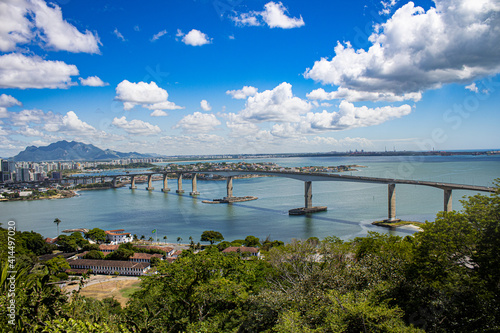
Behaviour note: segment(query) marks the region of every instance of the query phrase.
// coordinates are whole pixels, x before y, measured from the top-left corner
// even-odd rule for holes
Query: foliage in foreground
[[[268,247],[263,252],[265,259],[242,260],[237,254],[223,255],[215,245],[199,253],[186,252],[171,264],[164,262],[158,263],[158,274],[142,278],[141,289],[133,295],[124,310],[113,298],[100,301],[74,294],[69,298],[50,282],[60,269],[57,259],[44,265],[37,265],[35,260],[18,268],[16,278],[16,331],[35,332],[424,332],[494,332],[500,330],[500,257],[500,197],[498,192],[490,196],[477,195],[464,201],[464,212],[439,213],[434,223],[425,223],[423,232],[405,238],[374,233],[346,242],[334,237],[328,237],[320,242],[316,239],[297,241],[281,246]],[[0,284],[0,327],[8,327],[6,312],[8,286],[5,260],[3,260]],[[26,257],[35,256],[33,250],[23,248],[19,251]],[[256,238],[244,241],[257,243]]]

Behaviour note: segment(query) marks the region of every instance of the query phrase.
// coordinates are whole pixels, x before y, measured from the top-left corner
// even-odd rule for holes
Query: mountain
[[[35,162],[48,161],[83,161],[104,160],[128,158],[149,158],[153,155],[148,155],[136,153],[137,152],[125,153],[119,152],[107,149],[103,150],[90,144],[86,144],[79,142],[60,141],[46,146],[39,147],[33,146],[29,146],[17,155],[12,158],[16,161],[31,161]]]

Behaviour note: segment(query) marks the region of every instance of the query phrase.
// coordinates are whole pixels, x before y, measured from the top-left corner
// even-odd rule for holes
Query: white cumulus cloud
[[[134,135],[154,135],[160,133],[161,129],[157,125],[153,125],[147,122],[135,119],[130,121],[127,121],[126,117],[124,116],[120,118],[115,117],[112,122],[112,126],[113,125],[124,130],[128,133]]]
[[[203,111],[211,111],[212,109],[212,108],[207,100],[203,100],[200,102],[200,106]]]
[[[71,76],[75,76],[80,73],[75,65],[69,65],[61,61],[54,61],[44,60],[38,56],[28,57],[22,54],[14,53],[4,55],[0,56],[0,88],[18,88],[22,89],[33,88],[67,88],[76,83],[72,82]]]
[[[180,120],[173,128],[179,128],[188,133],[206,133],[211,131],[215,129],[221,123],[214,114],[209,114],[198,112],[194,113],[186,116]]]
[[[254,96],[258,91],[258,89],[254,87],[250,86],[245,86],[241,89],[237,90],[230,90],[226,91],[226,94],[230,95],[235,99],[245,99],[250,96]]]
[[[281,2],[276,3],[272,1],[264,5],[264,11],[254,11],[247,13],[242,13],[231,18],[236,25],[243,26],[258,26],[265,23],[271,28],[277,28],[288,29],[300,27],[305,25],[302,15],[300,18],[292,17],[287,16],[287,10]],[[261,24],[260,20],[264,21]]]
[[[300,115],[306,113],[311,110],[312,106],[311,104],[297,97],[294,97],[292,91],[292,85],[286,82],[283,82],[272,90],[267,90],[260,93],[256,93],[254,96],[248,97],[245,107],[238,115],[247,121],[256,122],[264,122],[268,121],[281,122],[295,122],[300,119]]]
[[[5,94],[1,94],[0,97],[0,107],[9,107],[17,105],[17,106],[21,106],[22,104],[22,103],[12,96]]]
[[[326,84],[331,84],[354,91],[371,93],[392,94],[400,96],[410,93],[420,93],[428,89],[434,89],[448,83],[464,83],[500,71],[500,4],[495,0],[435,0],[435,6],[426,11],[410,2],[398,9],[388,21],[375,27],[375,32],[368,38],[373,45],[367,50],[353,48],[350,43],[338,43],[335,49],[335,56],[330,60],[323,58],[315,63],[313,67],[305,71],[305,77]]]
[[[183,36],[182,38],[182,42],[187,45],[196,46],[200,46],[211,43],[211,39],[204,33],[196,29],[191,29],[193,30],[189,31],[185,36],[179,29],[177,35],[178,37]]]
[[[365,106],[357,107],[346,101],[342,101],[339,106],[339,110],[335,112],[330,112],[324,111],[320,113],[316,113],[310,112],[300,118],[297,122],[289,124],[275,124],[271,132],[275,136],[293,136],[301,134],[312,134],[329,131],[337,131],[377,125],[393,119],[399,118],[411,113],[411,108],[408,104],[397,107],[388,106],[375,108],[369,108]]]
[[[306,95],[310,100],[326,100],[343,99],[350,102],[367,101],[379,101],[396,102],[408,100],[413,100],[416,102],[422,98],[422,92],[417,92],[405,93],[401,95],[396,94],[392,92],[377,92],[359,91],[341,87],[337,91],[327,92],[322,88],[314,90]]]
[[[95,76],[91,76],[85,79],[83,78],[79,78],[81,85],[85,86],[100,87],[106,86],[110,84],[109,83],[103,82],[99,77]]]
[[[61,8],[55,4],[51,3],[50,6],[43,0],[7,0],[0,2],[0,51],[7,52],[15,50],[18,45],[41,41],[41,45],[57,51],[62,50],[77,53],[81,52],[90,53],[99,53],[99,47],[100,43],[99,38],[96,34],[86,30],[85,33],[80,32],[76,27],[63,19]]]
[[[465,89],[470,90],[470,91],[478,93],[479,91],[479,90],[475,83],[473,83],[467,86],[465,86]]]
[[[168,113],[162,110],[154,110],[151,114],[150,112],[150,116],[155,117],[159,117],[168,116]]]
[[[123,102],[125,110],[130,110],[137,104],[152,110],[167,109],[177,109],[182,108],[167,100],[168,98],[168,94],[166,90],[157,86],[155,82],[148,83],[144,82],[133,83],[126,80],[124,80],[117,85],[116,89],[116,100]]]

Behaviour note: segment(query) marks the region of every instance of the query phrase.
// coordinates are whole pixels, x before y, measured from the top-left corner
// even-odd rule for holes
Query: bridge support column
[[[163,177],[163,185],[162,192],[166,192],[170,191],[170,188],[168,188],[168,175],[166,172]]]
[[[401,220],[396,218],[396,199],[395,188],[395,184],[388,184],[388,219],[384,220],[384,222],[397,222]]]
[[[182,188],[182,180],[183,176],[181,172],[180,174],[179,172],[177,181],[178,185],[178,190],[177,188],[176,193],[184,193],[184,190]]]
[[[452,190],[450,189],[444,189],[444,211],[447,212],[453,211],[452,210]]]
[[[229,198],[233,197],[233,176],[229,176],[227,179],[227,198]]]
[[[117,186],[117,177],[113,177],[112,180],[112,188],[116,188]]]
[[[130,189],[136,189],[137,187],[135,184],[135,176],[131,176],[131,182]]]
[[[307,209],[312,207],[312,183],[311,181],[307,181],[304,183],[305,187],[305,192],[304,196],[305,200],[305,208]]]
[[[154,187],[152,185],[152,176],[154,175],[150,174],[152,175],[148,175],[148,185],[146,189],[149,191],[155,190],[154,189]]]
[[[196,173],[192,175],[192,190],[189,194],[192,196],[195,196],[200,194],[197,190],[197,175]]]
[[[299,215],[310,214],[324,211],[328,210],[326,206],[313,206],[312,203],[312,181],[305,181],[304,184],[304,194],[305,206],[301,208],[297,208],[289,210],[289,215]]]

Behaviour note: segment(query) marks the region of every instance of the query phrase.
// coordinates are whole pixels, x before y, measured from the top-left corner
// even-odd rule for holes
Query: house
[[[160,250],[166,252],[166,256],[170,256],[174,253],[174,249],[172,247],[162,246],[141,245],[140,245],[135,245],[135,247],[145,249],[151,249]]]
[[[222,253],[239,253],[243,254],[247,256],[251,256],[260,257],[260,251],[259,249],[254,247],[249,247],[241,246],[239,247],[229,247],[223,250]]]
[[[163,260],[163,256],[161,254],[157,254],[139,253],[134,253],[134,255],[129,258],[129,261],[136,262],[145,262],[150,263],[152,258],[157,258],[161,260]]]
[[[105,254],[105,255],[110,253],[118,249],[119,247],[119,245],[114,245],[100,244],[99,246],[99,250]]]
[[[122,275],[138,276],[145,275],[150,268],[150,264],[147,262],[117,261],[113,260],[103,260],[81,259],[77,259],[75,260],[69,260],[68,263],[72,270],[76,270],[78,272],[90,270],[96,274],[105,274],[109,275],[118,273]]]
[[[105,231],[107,240],[110,244],[114,245],[118,244],[131,242],[133,241],[133,237],[131,233],[126,233],[125,234],[124,229],[118,229],[114,230],[109,230]]]

